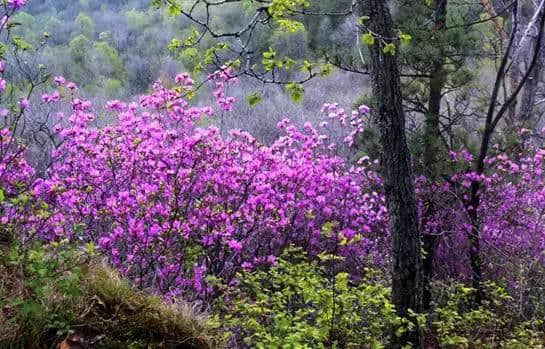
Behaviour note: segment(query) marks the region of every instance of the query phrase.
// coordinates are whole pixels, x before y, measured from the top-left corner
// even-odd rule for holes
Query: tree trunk
[[[382,152],[381,161],[391,226],[393,267],[392,274],[392,298],[398,314],[409,319],[409,309],[420,313],[422,309],[422,296],[423,292],[421,242],[417,216],[417,206],[409,152],[406,141],[404,112],[402,106],[400,75],[397,56],[383,51],[384,44],[397,42],[390,12],[384,0],[361,0],[363,15],[369,16],[369,30],[380,36],[370,48],[371,56],[371,64],[370,68],[375,100],[374,111],[379,127]],[[392,336],[393,348],[400,348],[409,343],[417,348],[422,346],[417,325],[414,330],[408,331],[400,337]]]
[[[543,43],[541,48],[536,46],[537,44],[534,40],[533,45],[533,50],[541,50],[538,57],[536,64],[533,71],[526,84],[521,99],[521,106],[519,114],[519,119],[524,123],[529,123],[528,127],[533,127],[533,122],[536,120],[532,120],[535,102],[536,102],[536,95],[538,91],[538,85],[540,81],[544,63],[543,61],[545,58]]]
[[[442,95],[442,91],[445,83],[444,56],[440,53],[434,61],[432,69],[430,73],[428,111],[426,115],[424,135],[424,157],[425,173],[428,178],[433,181],[437,179],[440,169],[439,163],[442,147],[441,143],[440,122],[440,118]],[[423,275],[424,279],[423,296],[423,309],[429,309],[431,301],[431,293],[430,284],[433,274],[433,262],[437,236],[434,232],[429,232],[423,235],[423,246],[425,253],[423,257]],[[441,40],[440,34],[446,26],[447,8],[448,0],[436,0],[436,6],[434,22],[434,29],[439,36],[438,40]],[[436,209],[434,203],[430,200],[427,205],[426,211],[423,214],[423,224],[434,216]]]
[[[469,248],[469,259],[472,279],[472,287],[475,291],[475,303],[480,304],[484,298],[483,278],[480,239],[480,221],[478,213],[478,209],[480,205],[480,194],[481,186],[479,182],[473,182],[471,186],[471,196],[468,210],[471,226],[471,231],[468,236]],[[477,171],[480,175],[483,171],[482,167]],[[486,154],[488,148],[488,144],[483,148],[486,148],[485,153]],[[490,142],[486,140],[487,144]]]
[[[508,71],[509,62],[514,44],[519,25],[516,19],[512,25],[510,38],[497,73],[488,108],[485,125],[480,148],[479,155],[475,163],[475,167],[474,171],[478,176],[484,173],[486,159],[492,136],[497,126],[511,106],[516,100],[520,92],[532,75],[540,57],[545,27],[545,10],[542,10],[537,18],[538,22],[538,32],[534,46],[539,49],[534,50],[528,67],[519,84],[502,105],[498,108],[497,103],[501,85],[505,78]],[[469,257],[473,280],[472,281],[473,287],[477,290],[476,299],[477,303],[480,303],[484,297],[482,261],[482,257],[480,253],[481,246],[480,237],[480,218],[478,212],[481,200],[481,193],[482,187],[480,181],[473,181],[471,185],[471,194],[469,202],[466,203],[470,218],[471,226],[471,231],[468,236],[469,244]],[[518,19],[519,2],[515,1],[513,11],[514,18]]]

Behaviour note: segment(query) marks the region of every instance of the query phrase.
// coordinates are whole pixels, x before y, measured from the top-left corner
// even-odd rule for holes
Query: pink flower
[[[56,76],[55,78],[54,76],[54,81],[57,86],[60,86],[64,84],[66,80],[65,79],[64,77],[60,76]]]
[[[370,110],[370,108],[369,107],[365,105],[362,105],[358,107],[358,110],[360,114],[369,114]]]
[[[349,240],[353,239],[356,234],[356,233],[353,229],[345,228],[343,232],[344,237]]]
[[[230,248],[236,252],[240,252],[242,250],[243,246],[241,243],[235,240],[229,240],[227,243],[229,247]]]
[[[249,262],[243,262],[241,265],[242,268],[246,270],[252,270],[253,268],[253,264]]]
[[[155,224],[150,228],[149,233],[149,235],[152,237],[156,237],[160,235],[161,231],[161,229],[159,225]]]
[[[126,108],[126,104],[118,100],[115,100],[107,102],[106,107],[111,110],[118,111],[118,112],[122,111]]]
[[[270,265],[274,266],[277,265],[277,260],[276,256],[272,255],[268,255],[270,256],[267,256],[267,261]]]
[[[178,74],[175,78],[175,81],[179,84],[183,86],[187,86],[189,87],[194,85],[194,82],[189,75],[190,74],[184,73],[180,73],[182,74]]]
[[[8,0],[8,3],[15,9],[19,9],[25,5],[27,0]]]
[[[99,247],[103,249],[108,249],[112,246],[113,242],[111,238],[107,237],[103,237],[99,239]]]
[[[24,98],[20,100],[19,104],[22,110],[24,110],[28,108],[30,104],[30,101],[28,99]]]
[[[473,161],[473,156],[467,149],[463,149],[461,153],[462,155],[462,156],[466,162],[470,162]]]

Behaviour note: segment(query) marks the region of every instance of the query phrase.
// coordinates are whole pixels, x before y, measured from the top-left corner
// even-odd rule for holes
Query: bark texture
[[[533,47],[532,51],[539,50],[539,55],[533,71],[526,84],[521,99],[519,117],[523,123],[528,123],[527,127],[533,127],[536,120],[534,120],[534,112],[536,100],[536,96],[538,92],[538,86],[543,72],[545,56],[545,49],[543,43],[541,43],[541,47],[537,47],[538,43],[535,41],[531,43]]]
[[[393,261],[392,280],[392,298],[398,314],[403,317],[409,317],[409,309],[419,313],[422,309],[423,282],[422,273],[421,242],[417,216],[417,207],[409,152],[405,134],[405,119],[402,104],[400,74],[397,56],[383,51],[384,44],[397,42],[389,9],[385,0],[360,0],[362,15],[369,16],[368,28],[379,37],[374,45],[370,46],[371,56],[370,68],[375,100],[374,110],[379,128],[382,153],[382,166],[392,233],[392,257]],[[399,337],[394,336],[393,348],[400,348],[410,342],[416,349],[422,346],[417,328]]]
[[[440,127],[440,114],[441,110],[442,94],[446,79],[444,68],[445,60],[444,55],[441,54],[436,56],[430,73],[428,110],[426,116],[425,122],[424,145],[424,154],[425,174],[431,180],[435,180],[438,176],[440,169],[439,163],[442,150]],[[431,290],[429,285],[433,276],[433,266],[434,252],[436,245],[437,236],[436,232],[429,232],[422,237],[425,254],[423,257],[423,275],[424,279],[423,296],[423,309],[429,309],[431,301]],[[434,18],[434,30],[441,33],[446,28],[447,10],[448,0],[435,0],[436,7]],[[423,218],[424,225],[435,213],[436,207],[431,200],[427,203]]]

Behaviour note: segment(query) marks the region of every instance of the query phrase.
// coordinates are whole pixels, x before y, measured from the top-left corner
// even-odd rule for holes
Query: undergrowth
[[[335,269],[337,257],[325,254],[312,259],[299,248],[289,247],[272,267],[247,270],[238,274],[234,284],[223,286],[219,280],[207,280],[222,290],[222,296],[209,304],[210,314],[201,313],[196,304],[185,303],[181,298],[168,300],[137,289],[115,271],[102,262],[91,244],[83,248],[61,242],[24,248],[17,244],[0,250],[0,348],[57,348],[58,344],[75,336],[82,338],[85,348],[264,348],[389,348],[392,336],[400,335],[418,324],[428,348],[504,348],[509,349],[544,348],[545,342],[542,313],[528,319],[516,316],[516,303],[503,286],[491,282],[486,284],[487,299],[479,305],[473,303],[475,289],[456,282],[434,282],[434,307],[428,314],[414,314],[413,319],[402,319],[396,315],[390,296],[389,283],[383,272],[367,269],[365,277],[359,280],[352,279],[348,274]]]
[[[75,333],[97,348],[145,348],[161,346],[165,348],[192,348],[199,349],[214,348],[219,345],[207,324],[206,317],[193,306],[181,301],[167,301],[134,288],[115,271],[91,256],[92,245],[84,252],[72,246],[38,245],[27,251],[15,246],[1,250],[0,267],[0,348],[53,348],[66,337]]]

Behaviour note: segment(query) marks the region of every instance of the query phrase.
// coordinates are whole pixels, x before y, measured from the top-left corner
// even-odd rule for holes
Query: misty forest
[[[57,349],[110,348],[275,349],[334,348],[545,348],[545,117],[545,0],[0,0],[0,348]]]

